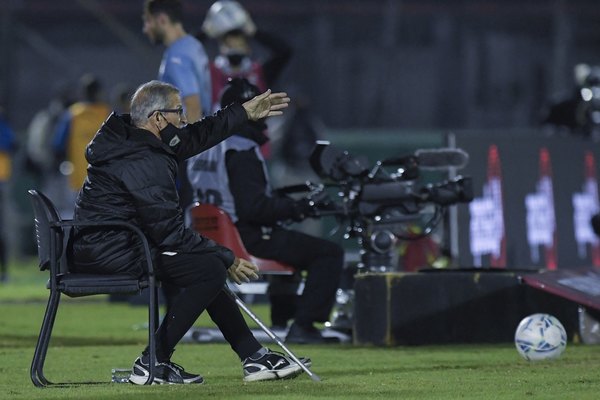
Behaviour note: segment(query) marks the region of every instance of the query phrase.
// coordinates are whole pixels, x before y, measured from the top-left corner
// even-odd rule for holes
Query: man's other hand
[[[233,264],[227,270],[229,278],[239,285],[245,282],[258,279],[258,267],[250,262],[246,260],[242,259],[236,257]]]

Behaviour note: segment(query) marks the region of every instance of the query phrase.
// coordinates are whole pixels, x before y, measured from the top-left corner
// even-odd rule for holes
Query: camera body
[[[439,170],[463,167],[469,158],[462,150],[454,149],[421,150],[411,155],[378,161],[370,167],[365,157],[354,156],[343,150],[338,149],[323,141],[318,141],[311,155],[310,163],[313,170],[323,180],[323,184],[311,188],[311,196],[317,196],[329,187],[337,188],[338,201],[329,201],[327,208],[315,210],[315,216],[335,215],[346,227],[345,238],[356,237],[361,248],[361,259],[359,269],[366,272],[373,271],[384,272],[396,270],[392,263],[392,250],[399,239],[412,240],[428,235],[441,222],[444,210],[450,205],[469,202],[473,199],[471,178],[460,176],[450,180],[423,185],[419,183],[420,172],[424,169],[435,169]],[[416,225],[420,227],[418,235],[410,227]]]

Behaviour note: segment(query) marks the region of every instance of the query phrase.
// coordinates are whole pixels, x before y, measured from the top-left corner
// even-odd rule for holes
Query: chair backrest
[[[60,216],[51,200],[42,193],[36,190],[29,190],[29,192],[34,212],[35,222],[36,237],[38,249],[39,266],[40,270],[46,270],[50,268],[52,257],[55,257],[55,261],[61,258],[63,250],[64,232],[61,226],[53,226],[53,224],[62,222]]]
[[[196,203],[190,209],[191,223],[194,230],[211,239],[225,247],[231,249],[236,256],[250,261],[257,265],[261,274],[271,274],[290,275],[294,273],[294,269],[288,265],[271,260],[256,257],[250,254],[245,247],[239,234],[237,228],[227,213],[215,205],[209,204],[200,204]]]

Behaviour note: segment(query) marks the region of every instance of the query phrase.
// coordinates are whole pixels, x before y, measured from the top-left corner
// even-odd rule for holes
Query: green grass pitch
[[[60,307],[46,364],[46,377],[56,381],[94,381],[102,383],[91,385],[74,385],[41,389],[34,387],[29,378],[29,368],[44,310],[47,291],[44,287],[46,276],[36,270],[33,261],[11,265],[9,282],[0,286],[0,399],[149,399],[174,400],[207,398],[216,399],[508,399],[600,399],[600,346],[569,343],[565,352],[559,359],[547,362],[529,363],[520,358],[513,344],[436,346],[382,348],[345,345],[291,346],[295,354],[310,356],[313,361],[312,370],[322,378],[322,382],[313,382],[305,373],[295,379],[275,382],[243,383],[240,361],[227,344],[180,344],[172,359],[192,372],[203,373],[206,384],[194,386],[162,386],[140,387],[134,385],[110,383],[111,368],[128,368],[145,345],[146,332],[135,328],[146,320],[146,308],[108,302],[100,296],[83,299],[64,299]],[[263,318],[267,312],[265,305],[250,306]],[[203,315],[197,324],[201,326],[211,326],[210,320]]]

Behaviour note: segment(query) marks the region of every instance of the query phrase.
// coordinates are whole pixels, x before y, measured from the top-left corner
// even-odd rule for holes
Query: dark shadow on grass
[[[4,298],[0,299],[0,305],[4,305],[8,306],[13,305],[23,305],[38,304],[43,305],[48,302],[48,295],[37,297],[11,298]],[[61,304],[64,303],[81,305],[96,304],[108,304],[107,300],[103,294],[104,298],[70,298],[64,295],[61,298]],[[101,295],[95,296],[100,297]]]
[[[89,337],[91,338],[73,337],[53,336],[50,343],[50,347],[56,346],[63,347],[97,346],[137,345],[144,342],[136,339],[101,338]],[[31,335],[29,336],[4,334],[0,336],[0,348],[34,347],[37,342],[38,337]]]
[[[111,384],[111,382],[105,381],[103,382],[65,382],[53,383],[49,385],[44,387],[44,390],[51,389],[59,389],[79,387],[88,386],[94,386],[107,385]]]
[[[426,367],[417,368],[411,367],[393,366],[373,369],[373,368],[362,369],[358,368],[347,368],[343,370],[335,370],[333,371],[321,370],[319,375],[323,378],[338,376],[347,376],[349,373],[357,376],[375,376],[380,373],[383,374],[388,374],[391,372],[402,374],[403,373],[414,373],[416,372],[431,373],[450,370],[464,370],[471,371],[482,367],[478,364],[450,365],[443,365],[437,364]]]

